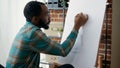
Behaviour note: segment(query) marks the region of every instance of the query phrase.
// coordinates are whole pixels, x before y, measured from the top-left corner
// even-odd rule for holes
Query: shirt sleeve
[[[73,29],[65,41],[61,44],[53,41],[48,37],[41,31],[40,30],[36,30],[34,33],[34,37],[31,41],[30,44],[30,48],[34,50],[35,51],[39,52],[40,53],[51,54],[52,55],[63,56],[64,57],[68,55],[68,54],[71,50],[74,45],[75,41],[77,37],[78,31],[74,29]]]

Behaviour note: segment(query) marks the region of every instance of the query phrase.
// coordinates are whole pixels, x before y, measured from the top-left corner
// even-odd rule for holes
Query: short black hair
[[[33,16],[38,16],[42,11],[41,5],[46,5],[44,3],[36,1],[31,1],[27,3],[25,7],[23,12],[26,19],[27,22],[28,20],[30,23]]]

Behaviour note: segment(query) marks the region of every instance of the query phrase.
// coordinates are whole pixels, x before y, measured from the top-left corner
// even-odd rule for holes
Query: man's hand
[[[58,68],[61,64],[54,62],[52,63],[50,63],[50,68]]]
[[[88,19],[88,15],[86,14],[80,13],[76,15],[75,18],[74,23],[75,21],[74,28],[74,29],[79,30],[80,27],[86,23]]]

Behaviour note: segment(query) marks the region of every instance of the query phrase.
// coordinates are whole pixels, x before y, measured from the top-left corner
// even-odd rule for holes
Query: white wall
[[[5,66],[6,60],[8,56],[10,47],[11,47],[12,42],[16,34],[19,30],[22,25],[23,27],[24,22],[25,24],[25,19],[23,15],[23,9],[25,5],[29,0],[0,0],[0,64],[1,64]]]
[[[112,3],[113,7],[112,5],[113,10],[112,19],[112,48],[111,51],[112,49],[111,63],[111,68],[120,68],[120,0],[113,0],[113,5]]]

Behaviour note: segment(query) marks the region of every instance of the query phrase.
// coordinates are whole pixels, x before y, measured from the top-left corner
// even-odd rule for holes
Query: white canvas
[[[97,54],[98,47],[100,39],[101,32],[103,21],[105,11],[106,1],[107,0],[70,0],[69,6],[66,18],[64,30],[62,39],[62,43],[65,40],[71,31],[73,27],[74,23],[74,18],[77,13],[81,12],[85,13],[89,15],[89,19],[86,24],[82,27],[81,28],[79,31],[79,33],[77,39],[73,48],[70,53],[69,53],[67,57],[59,57],[59,62],[62,64],[68,63],[72,64],[76,68],[94,68],[95,63]]]

